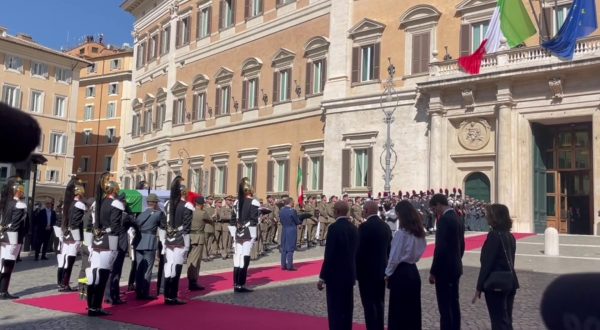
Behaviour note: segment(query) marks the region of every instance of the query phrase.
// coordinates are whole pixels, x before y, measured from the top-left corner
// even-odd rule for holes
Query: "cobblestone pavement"
[[[600,270],[600,237],[580,236],[561,236],[561,257],[547,257],[543,255],[543,236],[534,236],[518,242],[516,264],[521,286],[516,298],[514,311],[515,329],[543,329],[539,315],[539,302],[544,289],[558,274]],[[230,293],[216,293],[200,298],[210,301],[278,310],[282,310],[311,315],[326,316],[325,293],[317,291],[315,286],[316,278],[312,277],[280,283],[273,283],[258,287],[254,293],[247,295],[234,295]],[[90,318],[32,307],[8,301],[0,301],[0,329],[63,329],[67,328],[82,329],[147,329],[142,327],[96,318]],[[11,284],[11,293],[27,298],[57,294],[55,286],[56,272],[56,258],[51,254],[50,260],[34,262],[32,257],[24,257],[24,262],[18,263]],[[463,261],[465,268],[465,274],[461,283],[461,307],[463,314],[463,325],[465,329],[489,329],[488,316],[484,300],[471,304],[479,263],[479,251],[472,251],[465,254]],[[425,259],[418,263],[423,277],[422,297],[423,311],[423,324],[425,329],[436,329],[438,318],[434,289],[427,282],[427,270],[430,266],[432,259]],[[221,258],[202,264],[202,273],[216,273],[231,270],[231,259],[222,261]],[[297,262],[322,258],[324,248],[319,247],[311,249],[298,251],[295,257]],[[274,251],[259,260],[252,262],[250,267],[279,265],[280,255]],[[355,304],[355,322],[364,323],[361,302],[356,289]],[[130,261],[126,258],[122,281],[127,282]],[[78,260],[73,271],[73,280],[78,273],[80,261]]]

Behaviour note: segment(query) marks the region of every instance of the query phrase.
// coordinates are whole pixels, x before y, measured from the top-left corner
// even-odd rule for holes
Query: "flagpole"
[[[540,33],[540,39],[542,39],[541,32],[540,22],[534,7],[533,5],[533,1],[531,0],[529,0],[530,5],[538,30]],[[541,2],[541,0],[540,0],[540,4]],[[542,12],[543,14],[543,9]]]
[[[550,36],[551,34],[550,27],[549,27],[546,15],[544,15],[544,8],[545,0],[540,0],[541,14],[543,18],[545,29],[547,34],[546,39],[542,36],[541,37],[542,40],[545,41],[551,39]]]

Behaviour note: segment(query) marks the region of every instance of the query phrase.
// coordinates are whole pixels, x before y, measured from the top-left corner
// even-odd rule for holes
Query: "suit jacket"
[[[359,242],[356,261],[357,273],[357,277],[360,282],[364,282],[383,281],[385,274],[385,270],[387,266],[388,258],[391,245],[392,234],[388,225],[376,215],[372,215],[363,223],[359,226],[358,231]]]
[[[482,291],[485,282],[493,271],[510,271],[514,269],[514,263],[516,251],[516,241],[514,237],[510,232],[504,231],[496,231],[494,230],[489,232],[482,248],[480,257],[481,267],[477,283],[477,290]],[[515,288],[519,288],[519,283],[516,274],[512,272]],[[511,264],[507,263],[510,259]]]
[[[465,245],[464,240],[464,226],[457,216],[454,210],[449,210],[438,220],[437,225],[434,256],[432,265],[429,273],[435,276],[436,280],[449,281],[455,281],[459,279],[463,272],[462,259],[464,252]]]
[[[358,233],[356,228],[347,217],[341,217],[328,227],[328,234],[326,243],[324,259],[319,277],[329,286],[354,286],[356,279],[356,254],[358,246]]]
[[[282,237],[281,249],[286,252],[295,251],[296,244],[297,240],[297,226],[301,224],[301,222],[295,209],[288,207],[282,207],[280,214],[280,220],[282,224],[283,228]]]
[[[138,216],[136,220],[136,224],[139,230],[140,234],[140,239],[136,247],[135,246],[136,250],[156,250],[158,247],[157,230],[160,226],[166,216],[161,210],[156,210],[148,208]]]
[[[45,208],[41,208],[34,216],[33,226],[33,231],[36,232],[42,232],[46,230],[47,222],[47,212]],[[57,215],[55,211],[51,209],[51,221],[50,226],[53,226],[57,225]]]

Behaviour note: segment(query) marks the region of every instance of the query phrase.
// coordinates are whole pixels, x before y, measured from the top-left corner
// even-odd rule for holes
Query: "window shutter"
[[[325,84],[327,80],[327,60],[325,59],[322,60],[321,79],[321,88],[320,92],[323,92],[324,90]]]
[[[50,172],[52,171],[48,170],[46,172],[46,177],[45,181],[49,182],[50,180]]]
[[[373,79],[377,81],[380,77],[380,48],[381,44],[379,43],[375,43],[373,49]]]
[[[198,98],[199,98],[198,94],[194,94],[193,97],[193,101],[192,116],[192,120],[198,120],[199,115],[198,114]]]
[[[212,5],[210,8],[209,6],[207,10],[208,24],[207,35],[210,36],[212,29],[211,27],[212,23]]]
[[[307,62],[306,65],[306,78],[305,91],[305,95],[308,96],[313,94],[312,87],[312,76],[313,62]]]
[[[290,69],[285,70],[288,72],[288,77],[286,87],[287,94],[286,92],[287,98],[289,100],[291,100],[292,99],[291,92],[292,72],[292,70]]]
[[[463,25],[461,25],[460,34],[460,57],[469,55],[470,53],[470,34],[471,26],[467,24]]]
[[[231,0],[232,18],[232,26],[235,26],[236,18],[236,0]]]
[[[181,43],[181,36],[180,38],[181,32],[181,21],[177,21],[176,26],[176,46],[179,47]]]
[[[180,114],[181,117],[180,120],[181,123],[185,123],[186,119],[186,112],[187,114],[186,107],[186,100],[184,97],[182,100],[182,106]]]
[[[22,99],[22,94],[20,89],[18,88],[16,88],[15,91],[15,107],[19,109],[21,109]]]
[[[244,18],[247,19],[250,17],[250,0],[245,0],[244,11]]]
[[[359,79],[360,73],[360,47],[354,47],[352,51],[352,83],[356,83],[360,81]]]
[[[279,92],[278,88],[279,72],[274,72],[273,77],[273,98],[272,103],[274,104],[278,102],[279,100]]]
[[[252,169],[252,173],[251,182],[252,186],[256,189],[257,185],[256,180],[257,176],[256,169],[256,163],[252,163],[251,167]]]
[[[62,137],[62,145],[61,154],[66,154],[67,152],[67,137],[68,136],[64,135]]]
[[[248,90],[247,92],[248,85],[248,81],[244,80],[242,84],[242,111],[248,110],[247,98]],[[245,0],[247,1],[249,0]]]
[[[260,85],[260,81],[259,78],[255,78],[256,80],[254,94],[255,94],[254,97],[255,103],[253,106],[256,108],[260,107],[259,106],[259,94],[258,92],[260,88],[259,83]]]
[[[220,115],[220,108],[221,94],[221,90],[222,89],[218,88],[216,90],[216,98],[214,114],[216,115]]]
[[[214,194],[215,186],[215,167],[211,167],[210,172],[210,194]]]
[[[373,178],[373,152],[372,154],[373,149],[372,148],[368,148],[370,149],[367,149],[367,157],[368,161],[367,168],[367,187],[372,188]]]
[[[552,36],[552,32],[554,31],[553,24],[553,12],[552,8],[548,7],[549,8],[544,8],[542,9],[540,26],[541,32],[540,30],[540,35],[543,41],[549,40]]]
[[[419,72],[423,73],[424,72],[428,72],[429,70],[429,65],[431,53],[430,48],[430,32],[425,32],[427,33],[422,34],[421,41],[421,69]]]
[[[267,192],[271,192],[274,190],[273,187],[274,161],[270,160],[272,161],[268,161],[267,166]]]
[[[222,29],[223,27],[223,18],[224,12],[225,0],[221,0],[219,4],[219,29]]]
[[[172,116],[172,120],[173,124],[177,124],[177,100],[174,100],[173,103]]]
[[[228,167],[226,166],[224,166],[223,171],[223,189],[222,193],[225,194],[227,194],[228,190],[227,185],[228,187]]]
[[[289,187],[289,176],[290,178],[289,171],[289,164],[290,166],[289,160],[285,160],[284,163],[284,191],[288,192],[288,194],[290,190]]]
[[[38,150],[41,152],[43,152],[44,148],[44,140],[45,136],[43,132],[40,137],[39,148]]]
[[[244,164],[240,163],[239,163],[237,167],[237,182],[239,183],[243,177],[243,168]]]
[[[342,151],[342,188],[349,188],[350,186],[351,170],[350,172],[351,150],[349,149],[345,149],[343,150]]]
[[[303,173],[302,180],[302,186],[304,190],[307,190],[307,179],[308,161],[308,157],[304,157],[303,159],[302,157],[302,175]],[[315,173],[311,173],[312,176]]]
[[[423,35],[421,34],[413,34],[412,37],[412,43],[411,70],[411,74],[421,73],[421,59],[422,58],[421,51],[422,50],[421,43]]]
[[[323,190],[323,186],[324,168],[324,157],[322,156],[320,156],[319,179],[318,185],[319,190]]]
[[[187,37],[186,44],[189,44],[191,39],[191,27],[192,15],[188,16],[188,23],[186,27],[187,31]]]

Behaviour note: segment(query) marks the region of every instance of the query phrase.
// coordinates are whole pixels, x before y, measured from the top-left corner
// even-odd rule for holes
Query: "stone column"
[[[352,55],[348,37],[347,35],[348,31],[351,27],[353,0],[336,0],[331,2],[330,17],[330,27],[329,36],[330,42],[329,49],[329,53],[336,58],[330,58],[327,64],[327,82],[325,86],[323,100],[344,98],[349,87]]]
[[[513,135],[512,124],[512,113],[513,103],[509,85],[498,85],[498,96],[497,94],[498,103],[496,106],[497,112],[496,143],[496,197],[496,201],[505,205],[511,210],[513,200],[512,187],[514,183],[513,177],[517,174],[512,172],[513,165],[512,146]]]
[[[593,115],[592,138],[592,154],[594,155],[592,164],[593,168],[593,172],[592,174],[594,178],[600,178],[600,157],[596,156],[600,154],[600,107],[595,109]],[[595,235],[600,235],[600,187],[595,183],[592,189],[593,199],[593,209],[591,210],[593,217],[594,221],[594,225],[592,229]]]
[[[434,91],[430,93],[429,109],[430,119],[429,161],[429,186],[426,188],[432,188],[436,190],[443,186],[442,178],[443,150],[443,131],[444,110],[439,91]]]

